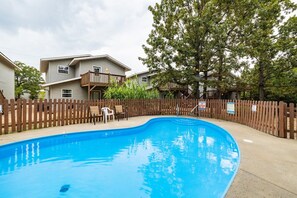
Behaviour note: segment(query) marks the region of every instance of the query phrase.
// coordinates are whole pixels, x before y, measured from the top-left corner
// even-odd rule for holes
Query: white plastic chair
[[[110,121],[111,117],[112,116],[114,122],[115,118],[114,110],[113,110],[108,107],[102,107],[101,109],[103,113],[105,122],[107,122],[108,118]]]

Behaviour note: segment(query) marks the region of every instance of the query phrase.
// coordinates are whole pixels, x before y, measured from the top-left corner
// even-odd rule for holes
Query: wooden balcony
[[[86,73],[81,75],[81,85],[82,87],[91,86],[100,86],[104,87],[109,85],[113,82],[115,82],[121,84],[125,81],[125,76],[113,74],[103,73],[92,72],[90,71]]]

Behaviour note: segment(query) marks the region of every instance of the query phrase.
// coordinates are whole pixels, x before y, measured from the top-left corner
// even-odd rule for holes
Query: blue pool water
[[[212,124],[195,119],[171,117],[172,118],[156,118],[143,125],[128,129],[107,130],[68,134],[30,140],[7,145],[0,147],[0,197],[10,198],[43,197],[130,197],[223,197],[228,189],[239,166],[239,149],[234,139],[226,131]]]

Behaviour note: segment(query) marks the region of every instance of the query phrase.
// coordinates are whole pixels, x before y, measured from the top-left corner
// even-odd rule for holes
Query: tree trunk
[[[264,65],[262,61],[260,61],[259,64],[259,100],[262,101],[265,99],[265,84],[264,69]]]
[[[197,88],[196,86],[196,92],[195,96],[198,100],[200,97],[200,84],[198,80],[196,83]]]
[[[218,73],[218,84],[217,89],[218,95],[218,99],[221,99],[221,93],[222,95],[221,88],[222,80],[222,76],[223,60],[223,56],[221,50],[220,52],[219,64]]]
[[[204,72],[204,77],[203,92],[203,99],[206,99],[207,89],[207,84],[208,76],[207,72]]]

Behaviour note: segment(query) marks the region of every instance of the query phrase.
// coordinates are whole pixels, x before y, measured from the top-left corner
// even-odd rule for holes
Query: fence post
[[[294,103],[290,103],[289,106],[289,113],[290,111],[289,116],[290,116],[289,119],[290,123],[289,121],[290,125],[289,124],[290,131],[289,129],[290,135],[290,139],[294,139]]]
[[[288,137],[287,136],[286,125],[287,125],[286,121],[287,123],[286,108],[286,103],[285,103],[282,101],[280,101],[279,104],[279,137],[284,138]]]

